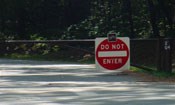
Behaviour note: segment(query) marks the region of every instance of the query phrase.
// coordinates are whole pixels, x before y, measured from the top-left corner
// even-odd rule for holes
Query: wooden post
[[[170,38],[166,38],[164,41],[164,60],[165,58],[164,64],[164,68],[165,72],[172,73],[172,40]]]
[[[167,38],[163,39],[159,39],[158,43],[159,43],[158,47],[159,53],[158,51],[158,56],[157,63],[158,61],[157,65],[158,64],[157,68],[160,72],[161,71],[169,73],[172,73],[172,56],[171,58],[172,54],[172,40],[170,38]]]

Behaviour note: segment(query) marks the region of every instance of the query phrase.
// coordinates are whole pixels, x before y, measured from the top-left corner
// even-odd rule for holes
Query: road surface
[[[139,82],[138,78],[133,77],[128,75],[122,75],[104,74],[100,72],[95,69],[95,65],[75,64],[63,64],[56,62],[38,61],[18,60],[0,59],[0,105],[175,105],[175,85],[170,83],[144,82]]]

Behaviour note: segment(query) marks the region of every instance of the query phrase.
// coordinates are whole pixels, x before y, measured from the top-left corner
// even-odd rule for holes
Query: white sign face
[[[130,66],[130,41],[128,37],[118,37],[117,36],[116,41],[110,41],[106,38],[96,38],[95,43],[95,54],[96,62],[96,66],[98,70],[102,70],[108,72],[120,72],[125,70],[129,70]]]

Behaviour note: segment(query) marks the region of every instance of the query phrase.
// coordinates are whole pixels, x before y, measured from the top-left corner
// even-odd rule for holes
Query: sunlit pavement
[[[160,83],[138,82],[138,78],[131,77],[128,75],[109,75],[101,73],[95,69],[95,65],[71,64],[61,64],[54,62],[35,61],[19,60],[13,60],[1,59],[0,62],[0,105],[175,105],[175,85],[168,83]]]

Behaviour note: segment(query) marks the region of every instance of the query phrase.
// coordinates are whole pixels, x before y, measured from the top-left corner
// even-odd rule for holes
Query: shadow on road
[[[174,96],[175,89],[175,85],[171,84],[161,83],[151,83],[137,82],[137,78],[127,75],[107,75],[96,70],[95,65],[77,64],[62,64],[57,62],[37,61],[18,60],[0,59],[0,70],[1,75],[0,80],[1,85],[0,86],[0,104],[3,105],[64,105],[107,105],[105,104],[114,105],[151,105],[149,104],[158,105],[173,105],[175,102],[175,94]]]

